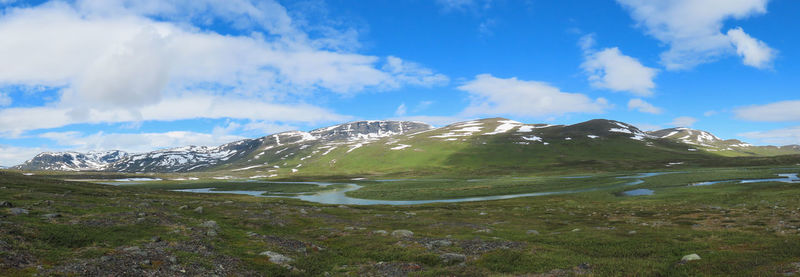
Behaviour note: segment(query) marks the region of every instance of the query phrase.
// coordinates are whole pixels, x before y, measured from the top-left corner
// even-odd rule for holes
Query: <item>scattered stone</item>
[[[158,242],[162,241],[162,238],[159,236],[154,236],[152,237],[151,238],[151,242]]]
[[[582,230],[578,228],[577,228],[570,231],[574,232],[578,232]]]
[[[265,251],[259,254],[259,255],[263,256],[267,256],[269,257],[269,261],[273,263],[278,264],[284,265],[294,261],[293,259],[284,255],[275,252],[269,251]]]
[[[487,213],[485,212],[480,212],[479,215],[487,215]]]
[[[201,206],[196,208],[195,207],[194,212],[199,213],[203,213],[204,211],[203,207]]]
[[[351,226],[346,226],[348,227],[344,227],[344,230],[349,231],[355,230],[355,228]]]
[[[299,212],[303,214],[308,214],[308,212],[304,209],[300,209]]]
[[[30,212],[26,209],[20,208],[11,208],[10,211],[12,215],[18,215],[27,214]]]
[[[413,237],[414,233],[413,232],[409,230],[405,230],[401,229],[402,230],[396,230],[391,233],[392,236],[395,237],[400,238]]]
[[[425,243],[426,248],[430,249],[434,249],[444,247],[448,247],[452,245],[453,243],[452,241],[444,239],[439,239],[441,240],[433,240]]]
[[[229,200],[224,202],[222,203],[224,204],[234,204],[234,202]]]
[[[637,231],[629,231],[628,234],[631,235],[637,234]]]
[[[123,249],[123,251],[128,252],[140,251],[140,248],[137,246],[131,246],[133,247],[128,247]]]
[[[536,230],[528,230],[526,233],[526,234],[531,235],[539,235],[540,233]]]
[[[61,214],[55,213],[49,213],[51,214],[46,214],[42,216],[46,219],[50,219],[59,218],[61,217]]]
[[[701,260],[701,257],[697,254],[690,254],[681,258],[681,262],[684,263],[697,260]]]
[[[388,232],[384,230],[377,230],[372,232],[373,234],[385,236],[388,235]]]
[[[214,237],[218,235],[218,234],[215,230],[211,229],[213,230],[208,230],[206,233],[206,235],[210,237]]]
[[[219,227],[217,223],[215,221],[211,220],[210,221],[206,221],[199,225],[201,227],[217,230],[215,229],[219,229]]]
[[[492,233],[492,230],[490,229],[480,229],[475,231],[477,233]]]
[[[185,205],[181,206],[177,209],[180,210],[184,210],[189,209],[189,207]]]
[[[440,256],[440,257],[443,263],[447,265],[460,264],[465,262],[466,260],[466,256],[462,254],[452,253],[446,253],[441,255]]]
[[[13,204],[11,202],[5,201],[0,201],[0,207],[11,208],[13,208]]]
[[[246,234],[247,237],[253,237],[258,236],[258,234],[254,232],[250,231],[249,230]]]

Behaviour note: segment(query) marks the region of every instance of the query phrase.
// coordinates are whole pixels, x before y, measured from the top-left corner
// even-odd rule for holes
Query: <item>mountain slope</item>
[[[800,152],[797,147],[755,147],[736,140],[723,140],[707,132],[683,128],[675,128],[646,133],[631,125],[618,121],[598,119],[570,125],[526,124],[502,118],[491,118],[455,123],[438,129],[421,122],[377,121],[358,121],[317,129],[309,132],[293,131],[275,134],[256,139],[247,139],[215,147],[185,147],[121,156],[117,159],[100,159],[77,153],[44,153],[16,168],[32,170],[101,170],[121,172],[191,173],[220,179],[235,178],[275,178],[315,176],[409,173],[414,174],[529,174],[539,172],[574,172],[635,170],[683,166],[701,166],[719,164],[727,156],[765,156]]]
[[[319,129],[309,132],[292,131],[267,136],[257,139],[246,139],[214,147],[199,146],[188,146],[136,154],[130,154],[120,151],[94,152],[87,153],[67,152],[52,152],[42,153],[30,160],[13,168],[24,170],[51,170],[62,171],[101,170],[123,172],[185,172],[206,170],[224,165],[238,162],[240,159],[258,157],[271,148],[303,142],[353,141],[351,140],[366,141],[417,131],[429,129],[433,127],[425,123],[396,121],[357,121]]]
[[[12,167],[13,169],[30,170],[44,170],[69,171],[104,170],[107,166],[128,156],[127,152],[117,150],[107,151],[82,153],[74,152],[44,152],[27,161],[22,164]]]
[[[657,168],[684,161],[708,159],[716,156],[695,149],[691,146],[657,138],[647,134],[632,125],[610,120],[594,120],[572,125],[525,124],[502,118],[493,118],[462,122],[439,128],[369,140],[341,140],[305,142],[272,147],[249,159],[217,168],[217,174],[252,178],[327,175],[381,174],[386,173],[437,174],[444,173],[495,174],[567,171],[620,170],[646,167]]]
[[[680,127],[678,128],[672,128],[649,132],[647,133],[653,136],[665,139],[669,139],[683,143],[693,145],[702,150],[725,156],[766,156],[783,155],[800,154],[800,147],[785,146],[781,147],[769,146],[756,146],[734,139],[724,140],[706,131]]]

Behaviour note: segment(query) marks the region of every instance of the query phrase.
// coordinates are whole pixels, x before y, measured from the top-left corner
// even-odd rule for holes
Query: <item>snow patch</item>
[[[411,145],[401,144],[395,147],[390,148],[390,150],[401,150],[406,148],[411,147]]]

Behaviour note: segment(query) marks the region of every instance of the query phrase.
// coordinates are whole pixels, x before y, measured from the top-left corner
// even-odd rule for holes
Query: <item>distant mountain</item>
[[[44,170],[67,171],[77,171],[104,170],[110,164],[118,161],[128,156],[127,152],[116,150],[106,151],[82,153],[74,152],[46,152],[38,154],[34,158],[11,168],[25,170]]]
[[[684,128],[673,128],[650,132],[644,132],[632,125],[612,120],[598,119],[570,125],[527,124],[502,118],[492,118],[455,123],[438,129],[421,122],[397,121],[356,121],[318,129],[309,132],[293,131],[270,135],[256,139],[246,139],[214,147],[189,146],[136,154],[129,154],[119,151],[80,153],[43,153],[14,168],[29,170],[101,170],[123,172],[208,172],[222,178],[229,176],[253,178],[269,178],[293,176],[404,173],[412,172],[416,174],[463,172],[473,174],[482,172],[494,174],[565,171],[635,170],[642,168],[659,168],[681,165],[715,164],[726,156],[768,156],[800,153],[800,146],[771,147],[753,146],[737,140],[723,140],[708,132]]]
[[[795,154],[800,154],[800,148],[792,145],[779,147],[773,146],[756,146],[734,139],[724,140],[706,131],[680,127],[678,128],[672,128],[649,132],[647,133],[653,136],[665,139],[670,139],[687,144],[696,146],[704,151],[713,152],[718,152],[717,154],[729,156],[765,156]]]
[[[258,149],[266,149],[292,143],[307,141],[343,141],[377,139],[412,132],[431,129],[429,124],[416,122],[394,121],[357,121],[314,130],[310,132],[291,131],[267,136],[257,139],[247,139],[234,142],[215,147],[197,146],[190,146],[167,149],[137,154],[130,154],[120,151],[92,152],[87,153],[67,152],[48,152],[42,153],[20,165],[14,167],[15,169],[32,170],[80,171],[99,170],[126,172],[181,172],[205,170],[223,164],[232,163],[249,156]]]

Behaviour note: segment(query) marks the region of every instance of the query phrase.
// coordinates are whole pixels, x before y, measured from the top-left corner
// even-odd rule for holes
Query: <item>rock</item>
[[[440,240],[435,240],[425,243],[425,246],[430,249],[433,249],[443,247],[447,247],[452,245],[453,244],[450,240],[442,239]]]
[[[13,208],[13,204],[11,202],[5,201],[0,201],[0,207],[11,208]]]
[[[531,235],[539,235],[540,233],[536,230],[528,230],[526,233],[526,234]]]
[[[631,235],[637,234],[637,231],[629,231],[628,234]]]
[[[485,212],[480,212],[479,215],[487,215],[487,213]]]
[[[233,204],[234,202],[229,200],[224,202],[222,203],[224,204]]]
[[[189,209],[189,207],[185,205],[181,206],[177,209],[180,210],[184,210]]]
[[[349,226],[345,227],[344,228],[345,231],[350,231],[355,230],[355,227]]]
[[[681,262],[685,263],[690,261],[701,260],[701,257],[697,254],[690,254],[681,258]]]
[[[203,213],[204,211],[203,207],[201,206],[196,208],[195,207],[194,212],[199,213]]]
[[[452,253],[446,253],[441,255],[440,256],[440,257],[443,263],[447,265],[450,265],[464,263],[466,260],[466,256],[462,254]]]
[[[51,214],[46,214],[42,216],[46,219],[50,219],[59,218],[62,216],[60,214],[56,213],[49,213]]]
[[[211,229],[213,230],[208,230],[206,233],[206,235],[210,237],[214,237],[218,235],[218,234],[215,230]]]
[[[269,261],[273,263],[278,264],[284,265],[294,261],[293,259],[284,255],[275,252],[269,251],[265,251],[259,254],[259,255],[263,256],[267,256],[269,257]]]
[[[219,229],[219,227],[217,223],[215,221],[211,220],[210,221],[206,221],[199,225],[201,227],[217,230],[215,229]]]
[[[578,228],[577,228],[570,231],[574,232],[578,232],[582,230]]]
[[[388,232],[384,230],[377,230],[372,232],[373,234],[385,236],[388,235]]]
[[[128,252],[140,251],[139,250],[141,249],[137,246],[131,246],[133,247],[128,247],[123,249],[123,251]]]
[[[167,261],[174,264],[175,263],[177,263],[177,258],[173,256],[169,256],[168,258],[167,256]]]
[[[151,242],[158,242],[162,241],[162,238],[159,236],[154,236],[152,237],[151,238]]]
[[[409,230],[405,230],[401,229],[402,230],[396,230],[391,233],[391,234],[393,237],[402,238],[409,237],[413,237],[414,233],[413,232]]]
[[[299,212],[303,214],[308,214],[308,212],[304,209],[300,209]]]
[[[249,230],[246,234],[247,237],[253,237],[258,236],[258,234],[254,232],[250,231]]]
[[[18,215],[27,214],[30,212],[26,209],[20,208],[11,208],[10,211],[12,215]]]
[[[480,229],[475,231],[477,233],[492,233],[492,230],[490,229]]]

